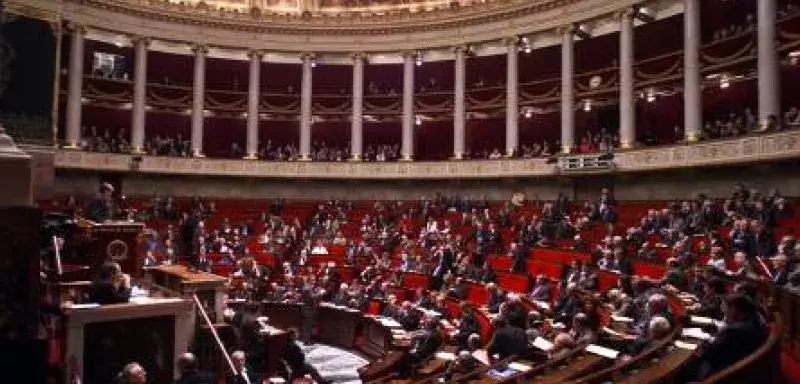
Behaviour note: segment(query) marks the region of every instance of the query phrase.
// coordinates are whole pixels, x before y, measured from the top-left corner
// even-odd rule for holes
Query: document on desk
[[[710,325],[712,324],[719,328],[723,327],[725,324],[723,321],[717,320],[711,318],[698,316],[691,316],[690,321],[695,324],[706,325]]]
[[[479,361],[485,365],[490,365],[490,363],[488,353],[485,349],[478,349],[472,353],[472,356]]]
[[[681,341],[682,340],[676,340],[674,343],[675,346],[682,349],[689,350],[694,350],[697,348],[697,344],[690,343]]]
[[[147,304],[164,303],[179,302],[184,299],[176,297],[171,298],[157,297],[147,297],[143,296],[141,297],[134,297],[130,298],[129,302],[137,304]]]
[[[585,349],[587,352],[611,359],[616,359],[620,353],[619,351],[594,344],[589,344]]]
[[[553,348],[553,343],[541,337],[537,337],[533,342],[533,346],[543,351],[549,351]]]
[[[551,308],[550,304],[544,301],[532,300],[533,303],[539,307],[544,309],[546,310],[550,310]]]
[[[379,317],[378,320],[382,325],[387,327],[394,328],[400,328],[402,327],[400,323],[393,319],[384,317]]]
[[[73,304],[65,305],[64,308],[75,309],[88,309],[99,308],[101,305],[98,303],[84,303],[82,304]]]
[[[448,361],[452,361],[456,359],[456,355],[455,354],[450,352],[440,351],[441,352],[436,352],[435,357],[438,359]]]
[[[531,370],[533,368],[529,365],[524,364],[517,362],[512,362],[508,364],[508,368],[519,372],[527,372]]]
[[[628,324],[634,322],[634,319],[628,317],[611,315],[611,320],[615,322],[624,323]]]
[[[699,328],[684,328],[682,331],[682,336],[702,340],[710,340],[714,338],[710,334],[706,333]]]

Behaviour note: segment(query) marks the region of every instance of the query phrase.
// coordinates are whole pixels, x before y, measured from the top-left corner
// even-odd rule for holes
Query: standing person
[[[113,202],[112,197],[114,190],[113,186],[108,183],[102,183],[99,188],[98,196],[91,200],[86,209],[86,218],[91,221],[96,222],[103,222],[111,220],[113,217]]]
[[[181,249],[190,266],[199,269],[199,261],[197,257],[196,247],[194,246],[197,235],[199,220],[199,214],[195,211],[190,211],[189,213],[185,213],[180,227],[181,241],[182,245]]]
[[[261,368],[265,366],[266,356],[267,352],[260,333],[262,327],[258,320],[259,312],[259,308],[257,303],[246,303],[243,308],[234,315],[232,322],[237,339],[237,344],[243,354],[247,358],[244,364],[251,372],[251,378],[256,377]]]

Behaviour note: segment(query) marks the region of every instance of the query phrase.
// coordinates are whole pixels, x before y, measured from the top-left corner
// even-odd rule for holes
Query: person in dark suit
[[[452,379],[457,378],[461,375],[469,374],[484,364],[473,355],[480,348],[481,340],[479,334],[473,334],[469,336],[466,347],[459,352],[455,360],[446,365],[447,367],[443,376],[445,382],[450,382]]]
[[[91,200],[86,209],[86,219],[96,222],[104,222],[112,219],[113,215],[113,205],[112,196],[114,189],[112,185],[108,183],[102,183],[99,188],[99,194],[95,198]]]
[[[551,286],[546,275],[541,274],[537,276],[536,282],[531,290],[530,297],[532,300],[549,303],[552,299],[552,291]]]
[[[177,367],[179,372],[180,378],[175,380],[174,384],[217,384],[217,379],[213,374],[200,371],[198,366],[196,357],[191,353],[184,353],[177,359]]]
[[[488,292],[487,306],[490,313],[498,313],[500,304],[503,302],[503,294],[498,287],[494,283],[490,283],[485,286]]]
[[[232,323],[235,335],[237,340],[236,345],[246,354],[247,360],[246,365],[252,369],[256,369],[263,366],[265,359],[265,349],[261,339],[260,331],[262,327],[258,320],[258,306],[254,303],[246,303],[242,309],[233,316]]]
[[[502,316],[497,318],[493,322],[493,327],[495,331],[492,338],[487,345],[487,350],[490,360],[494,361],[496,354],[500,360],[523,353],[528,348],[525,330],[511,325]]]
[[[200,268],[195,245],[197,238],[198,228],[200,220],[199,213],[192,212],[188,213],[185,213],[180,225],[181,250],[185,258],[189,261],[190,265],[196,268]]]
[[[759,348],[768,339],[768,330],[762,319],[758,314],[757,305],[752,299],[744,295],[734,294],[725,299],[724,318],[726,326],[716,335],[711,343],[703,345],[696,352],[697,358],[696,363],[691,367],[692,371],[690,380],[702,380],[744,358]]]
[[[468,302],[464,301],[459,304],[461,315],[458,321],[457,332],[454,338],[457,344],[462,348],[468,348],[468,340],[471,335],[479,333],[480,329],[479,323],[476,319],[471,306]]]
[[[288,330],[289,337],[287,342],[288,342],[284,357],[284,361],[291,371],[290,375],[290,379],[301,378],[305,375],[310,375],[315,382],[321,384],[325,384],[332,383],[332,381],[324,379],[316,368],[311,365],[307,362],[304,354],[297,342],[299,336],[298,329],[292,328]]]
[[[443,338],[438,329],[438,320],[434,318],[427,318],[421,329],[411,333],[411,345],[409,351],[401,360],[398,364],[398,370],[403,377],[407,377],[411,372],[414,366],[423,362],[432,356],[443,342]]]
[[[122,273],[120,265],[115,262],[109,262],[102,265],[97,277],[91,284],[89,298],[91,302],[103,305],[109,304],[128,303],[131,293],[131,279],[128,274]]]
[[[226,384],[254,384],[261,383],[261,379],[258,373],[255,372],[251,367],[247,365],[247,357],[244,351],[240,350],[236,350],[231,353],[230,357],[235,371],[230,373],[226,376]]]
[[[524,274],[527,272],[527,261],[528,251],[522,246],[516,243],[511,243],[509,253],[512,259],[512,263],[511,270],[513,273]]]

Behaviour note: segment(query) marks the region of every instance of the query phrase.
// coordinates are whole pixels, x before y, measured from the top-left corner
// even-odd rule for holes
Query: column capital
[[[414,58],[421,52],[418,50],[406,50],[401,52],[401,57],[406,58]]]
[[[209,52],[209,48],[206,44],[198,43],[194,43],[196,44],[192,44],[191,49],[193,53],[198,54],[196,53],[201,53],[205,54]]]
[[[311,60],[316,58],[316,54],[312,52],[303,52],[299,54],[299,57],[301,61]]]
[[[150,44],[152,40],[150,37],[135,35],[130,36],[130,40],[133,45],[142,44],[147,48]]]
[[[366,59],[367,58],[367,54],[364,52],[354,52],[350,54],[350,57],[353,62],[362,61]]]
[[[519,45],[520,41],[520,37],[515,35],[516,36],[511,36],[505,37],[501,40],[505,46],[511,46],[511,45],[515,46]]]
[[[632,7],[626,7],[621,9],[614,12],[614,19],[620,21],[624,21],[630,19],[636,14],[636,10]]]
[[[74,33],[85,34],[87,30],[86,26],[82,24],[71,21],[67,23],[67,28],[73,32]]]
[[[469,49],[470,48],[469,45],[465,44],[459,44],[452,47],[452,51],[457,54],[460,53],[466,53]]]
[[[560,35],[573,34],[576,32],[576,28],[574,24],[565,24],[567,25],[563,25],[556,27],[556,33]]]
[[[256,58],[258,58],[259,60],[264,57],[265,52],[262,50],[249,50],[247,53],[247,57],[251,59]]]

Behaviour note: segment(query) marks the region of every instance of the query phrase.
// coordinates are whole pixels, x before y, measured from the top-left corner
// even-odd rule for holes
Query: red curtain
[[[116,108],[92,105],[82,105],[81,125],[88,130],[92,127],[96,128],[98,134],[102,135],[106,129],[112,137],[117,135],[121,131],[126,138],[130,139],[130,131],[132,115],[130,109],[120,109]]]
[[[363,142],[364,148],[370,145],[396,145],[400,146],[402,139],[402,123],[398,121],[396,122],[368,123],[363,123]]]
[[[468,152],[471,153],[473,158],[482,158],[484,153],[489,154],[496,148],[501,153],[505,153],[505,141],[506,137],[505,130],[505,117],[497,117],[499,118],[479,119],[468,119],[466,123],[466,147]]]
[[[424,160],[445,160],[449,158],[453,155],[453,120],[445,120],[443,121],[426,121],[416,127],[415,136],[415,159]]]

